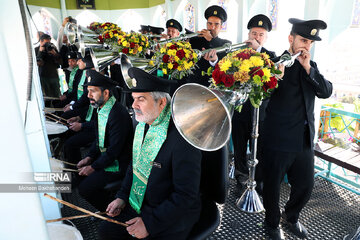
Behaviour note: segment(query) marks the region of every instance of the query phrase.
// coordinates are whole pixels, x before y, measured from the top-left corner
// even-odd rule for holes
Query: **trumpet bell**
[[[198,149],[206,151],[214,151],[223,147],[229,140],[231,132],[231,120],[234,107],[227,102],[232,98],[233,92],[225,92],[213,89],[194,83],[191,83],[180,86],[175,92],[171,101],[172,115],[175,125],[180,133],[187,142]]]
[[[78,40],[78,48],[83,57],[85,56],[85,49],[88,48],[103,48],[103,44],[101,43],[99,43],[98,38],[99,35],[92,31],[86,28],[84,28],[80,26],[78,26],[77,36]]]
[[[67,37],[70,44],[72,44],[72,45],[76,43],[77,35],[77,26],[74,24],[69,22],[65,25],[64,29],[64,33]]]
[[[119,53],[115,51],[111,51],[106,49],[94,48],[90,48],[90,53],[94,66],[97,71],[101,71],[103,70],[114,61],[119,58],[120,58],[120,54]]]
[[[120,65],[121,71],[124,81],[128,88],[132,88],[133,86],[132,80],[129,76],[128,73],[129,68],[134,67],[136,67],[144,70],[147,66],[150,60],[151,59],[140,58],[132,57],[125,55],[127,54],[120,53],[120,60],[121,64]]]

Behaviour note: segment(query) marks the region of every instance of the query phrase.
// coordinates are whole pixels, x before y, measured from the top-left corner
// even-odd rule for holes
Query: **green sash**
[[[92,120],[91,119],[93,113],[93,109],[94,109],[91,105],[90,103],[87,113],[85,120],[88,122]]]
[[[85,82],[86,76],[86,72],[84,69],[82,76],[78,85],[77,98],[78,101],[83,94],[83,86]]]
[[[141,212],[140,210],[142,205],[148,181],[149,176],[152,168],[153,162],[158,154],[160,150],[162,145],[166,139],[171,114],[170,105],[171,104],[167,104],[166,106],[158,117],[150,127],[144,139],[144,133],[145,123],[141,122],[137,125],[134,138],[133,145],[133,180],[129,198],[129,202],[132,207],[137,213]]]
[[[74,67],[70,73],[68,88],[68,91],[71,92],[72,92],[73,88],[74,76],[75,78],[76,73],[79,68],[77,65],[75,68]]]
[[[106,152],[106,148],[104,147],[105,139],[105,132],[108,119],[111,110],[116,101],[115,97],[113,96],[108,99],[108,100],[105,104],[100,110],[98,108],[98,130],[99,144],[99,148],[101,152],[102,155]],[[114,160],[113,164],[109,166],[104,169],[106,171],[115,172],[119,170],[119,164],[117,160]]]

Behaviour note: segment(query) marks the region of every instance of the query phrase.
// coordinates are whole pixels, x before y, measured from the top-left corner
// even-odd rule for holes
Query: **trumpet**
[[[247,46],[247,43],[243,42],[245,43],[239,43],[231,45],[230,43],[225,43],[223,46],[215,48],[209,49],[208,49],[201,51],[198,50],[196,51],[199,57],[200,58],[204,56],[204,55],[212,50],[216,50],[217,53],[221,53],[223,52],[227,53],[232,52],[245,47]]]
[[[191,33],[189,34],[180,34],[179,37],[172,38],[168,39],[160,40],[160,41],[156,43],[158,44],[167,44],[165,43],[180,41],[185,40],[199,35],[199,33]]]
[[[290,67],[294,64],[295,60],[298,56],[302,54],[302,51],[299,51],[299,52],[293,55],[290,55],[290,53],[286,53],[281,56],[279,61],[274,64],[276,65],[282,64],[286,67]]]

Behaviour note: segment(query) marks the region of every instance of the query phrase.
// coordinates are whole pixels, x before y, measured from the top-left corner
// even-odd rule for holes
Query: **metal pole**
[[[258,132],[259,112],[259,108],[254,108],[252,127],[252,146],[251,157],[248,162],[249,168],[249,178],[247,181],[247,188],[240,198],[237,200],[236,205],[239,209],[245,212],[252,213],[258,213],[263,211],[264,209],[263,205],[260,199],[258,194],[255,189],[256,185],[255,176],[256,165],[258,164],[258,160],[256,159],[257,145]]]

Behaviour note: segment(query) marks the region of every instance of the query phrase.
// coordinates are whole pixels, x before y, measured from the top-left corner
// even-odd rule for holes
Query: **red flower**
[[[179,57],[180,60],[184,58],[185,56],[185,51],[182,49],[176,52],[176,56]]]
[[[174,44],[170,46],[169,49],[173,49],[171,50],[176,49],[177,49],[177,46]]]
[[[236,55],[238,58],[244,59],[242,60],[248,59],[252,56],[251,55],[243,52],[241,52]]]
[[[261,69],[261,67],[256,67],[252,69],[249,73],[250,76],[254,76],[257,75],[261,77],[263,77],[264,73]]]
[[[177,69],[179,65],[176,61],[173,65],[173,69]]]
[[[164,63],[168,63],[169,61],[169,57],[170,59],[169,55],[164,55],[162,60],[163,60]]]
[[[123,48],[122,51],[124,54],[128,54],[129,53],[129,49],[127,48]]]
[[[229,87],[233,86],[234,82],[234,80],[233,75],[225,75],[226,77],[224,83],[225,87]]]
[[[103,38],[100,34],[98,38],[101,44],[102,42],[103,44]]]
[[[133,42],[130,43],[130,48],[134,48],[135,47],[135,43]]]
[[[277,85],[277,81],[276,77],[272,76],[271,78],[270,76],[270,80],[269,82],[265,82],[264,86],[263,87],[266,92],[268,89],[274,89]]]
[[[220,83],[221,73],[220,69],[218,69],[214,68],[216,69],[212,72],[212,76],[216,84]]]
[[[106,39],[110,38],[110,37],[109,33],[106,33],[104,37]]]

